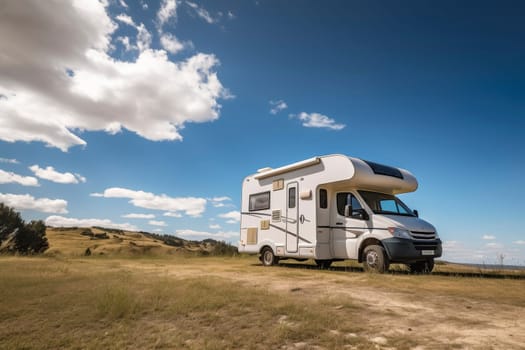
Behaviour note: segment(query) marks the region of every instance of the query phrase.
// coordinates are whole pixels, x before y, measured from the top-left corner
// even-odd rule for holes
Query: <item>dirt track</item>
[[[364,319],[370,332],[366,335],[376,344],[376,348],[393,349],[386,344],[386,336],[404,336],[417,339],[418,346],[411,348],[416,350],[431,349],[462,348],[467,349],[525,349],[525,282],[506,280],[499,281],[476,278],[446,277],[441,276],[379,275],[371,275],[360,272],[321,271],[309,268],[294,268],[298,265],[286,265],[267,268],[254,263],[241,260],[232,264],[194,264],[172,265],[157,264],[123,265],[131,269],[141,268],[179,278],[195,276],[212,276],[239,282],[259,288],[265,288],[276,293],[292,293],[305,301],[343,296],[366,312]],[[482,289],[515,288],[518,298],[501,300],[497,294],[492,296],[483,294],[470,296],[467,288],[464,293],[456,289],[450,290],[449,284],[465,285],[475,290]],[[424,287],[412,289],[413,283],[420,284]],[[429,283],[436,288],[424,288]]]

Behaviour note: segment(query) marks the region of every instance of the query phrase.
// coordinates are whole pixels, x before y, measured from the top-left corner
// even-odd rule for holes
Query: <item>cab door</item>
[[[298,191],[298,182],[292,182],[287,185],[286,192],[287,193],[286,198],[286,251],[292,253],[296,253],[298,250],[299,222],[298,217],[299,210]]]
[[[366,215],[358,199],[350,192],[340,192],[336,194],[336,205],[331,217],[331,247],[333,258],[350,259],[358,259],[358,237],[366,232],[368,228],[366,224]],[[350,207],[352,211],[349,212]]]

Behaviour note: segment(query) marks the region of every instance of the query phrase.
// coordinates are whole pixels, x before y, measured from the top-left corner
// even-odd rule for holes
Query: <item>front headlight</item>
[[[388,230],[394,237],[406,239],[412,239],[412,237],[409,230],[397,227],[388,227]]]

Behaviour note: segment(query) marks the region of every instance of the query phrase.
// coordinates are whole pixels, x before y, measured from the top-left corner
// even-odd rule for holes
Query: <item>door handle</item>
[[[336,222],[336,225],[343,225],[343,223],[341,222]]]

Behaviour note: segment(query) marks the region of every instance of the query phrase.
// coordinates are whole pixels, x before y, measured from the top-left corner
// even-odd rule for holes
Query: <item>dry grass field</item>
[[[315,269],[310,261],[300,264],[285,261],[278,266],[266,268],[260,265],[256,257],[190,257],[177,255],[122,258],[96,255],[88,257],[66,257],[60,255],[34,258],[0,256],[0,349],[295,349],[523,349],[525,345],[525,280],[516,275],[490,275],[502,278],[466,277],[449,266],[438,266],[437,275],[409,275],[401,271],[383,275],[367,274],[349,264],[341,264],[328,271]],[[446,269],[452,269],[453,276],[446,275]]]

